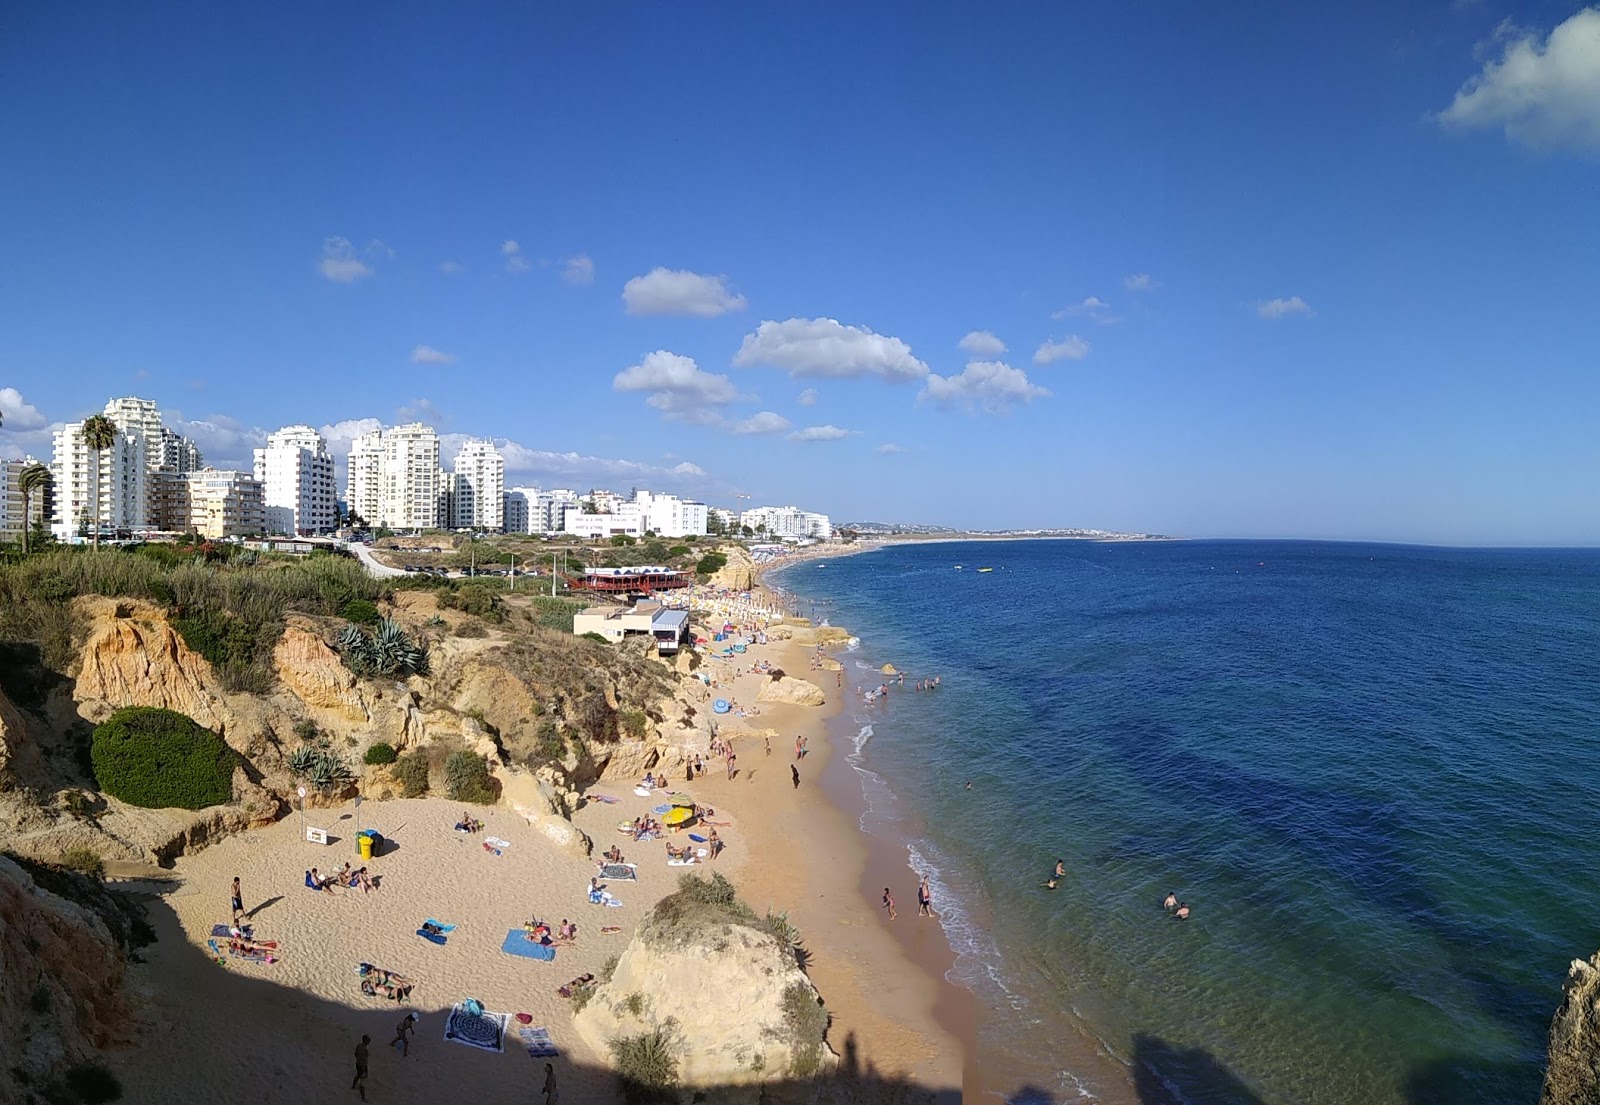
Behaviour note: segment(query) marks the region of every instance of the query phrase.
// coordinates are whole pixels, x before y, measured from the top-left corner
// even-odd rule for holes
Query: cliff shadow
[[[1136,1093],[1142,1105],[1265,1105],[1264,1101],[1225,1065],[1203,1048],[1181,1048],[1155,1036],[1139,1034],[1134,1037],[1132,1071]]]
[[[349,1000],[335,1000],[277,982],[273,966],[216,959],[186,937],[173,910],[160,894],[138,894],[158,939],[143,949],[144,963],[130,966],[126,987],[140,1001],[140,1041],[135,1048],[105,1051],[99,1057],[121,1081],[125,1105],[169,1105],[176,1100],[224,1100],[243,1095],[257,1101],[320,1105],[360,1100],[351,1088],[355,1049],[363,1034],[371,1038],[366,1100],[387,1105],[431,1105],[445,1101],[489,1102],[539,1100],[547,1062],[552,1064],[563,1100],[581,1102],[773,1103],[859,1105],[959,1105],[962,1087],[930,1085],[890,1073],[849,1034],[829,1041],[841,1057],[837,1068],[818,1077],[796,1078],[776,1074],[760,1083],[683,1088],[654,1086],[624,1079],[615,1070],[576,1056],[583,1050],[566,1012],[544,1023],[561,1054],[534,1058],[517,1037],[518,1021],[509,1021],[502,1052],[485,1051],[443,1039],[450,1007],[469,993],[442,993],[439,985],[420,972],[412,999],[401,1004],[362,995],[355,971],[348,974]],[[388,1045],[408,1011],[420,1017],[408,1056]],[[554,989],[566,976],[553,972],[536,975],[529,986]],[[1051,1100],[1034,1087],[1019,1086],[1008,1100]]]
[[[1538,1101],[1537,1093],[1523,1097],[1508,1098],[1506,1088],[1526,1079],[1526,1065],[1486,1060],[1464,1054],[1416,1065],[1406,1076],[1403,1091],[1407,1105],[1501,1105],[1509,1100],[1518,1100],[1533,1105]]]

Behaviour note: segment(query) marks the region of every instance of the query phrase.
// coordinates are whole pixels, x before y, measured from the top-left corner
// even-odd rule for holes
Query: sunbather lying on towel
[[[568,983],[558,988],[557,994],[564,998],[572,998],[577,992],[586,989],[595,984],[595,978],[593,974],[586,973],[572,980]]]
[[[404,1000],[410,993],[414,986],[414,981],[389,971],[375,968],[367,967],[361,982],[362,992],[370,996],[377,996],[397,1001]]]
[[[547,947],[552,943],[551,931],[548,925],[538,920],[526,921],[523,927],[527,938]]]
[[[235,937],[228,940],[228,947],[231,952],[238,955],[264,955],[275,954],[279,948],[276,941],[258,941],[241,937]]]

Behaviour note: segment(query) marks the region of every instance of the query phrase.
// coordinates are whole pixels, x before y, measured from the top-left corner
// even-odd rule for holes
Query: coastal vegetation
[[[337,638],[335,646],[346,667],[357,675],[390,678],[404,678],[414,675],[427,675],[430,669],[429,651],[425,642],[409,634],[396,622],[390,619],[380,619],[371,634],[355,623],[349,622]]]
[[[675,1054],[675,1022],[670,1019],[647,1032],[613,1039],[610,1044],[613,1060],[621,1080],[624,1100],[631,1105],[650,1105],[673,1100],[672,1090],[678,1082],[678,1063]]]
[[[448,796],[451,800],[477,804],[492,804],[498,797],[496,788],[484,756],[469,750],[461,749],[450,753],[446,761],[444,770]]]
[[[232,796],[232,775],[238,756],[215,734],[184,715],[168,710],[146,707],[128,707],[117,711],[94,731],[91,755],[96,779],[102,791],[129,804],[146,808],[179,808],[195,810],[227,802]]]

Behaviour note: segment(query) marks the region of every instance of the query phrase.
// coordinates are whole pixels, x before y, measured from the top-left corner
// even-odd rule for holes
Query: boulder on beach
[[[783,703],[807,706],[821,706],[826,702],[825,696],[820,687],[806,680],[788,676],[775,679],[770,679],[763,682],[757,695],[758,701],[772,703]]]
[[[881,666],[880,672],[885,675],[894,676],[899,674],[898,670],[892,663],[886,663]]]

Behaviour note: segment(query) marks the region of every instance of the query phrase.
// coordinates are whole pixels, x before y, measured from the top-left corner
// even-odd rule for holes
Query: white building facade
[[[408,530],[417,530],[439,526],[442,493],[438,435],[429,427],[416,422],[362,435],[353,440],[348,465],[347,508],[369,526]]]
[[[742,512],[739,517],[740,525],[749,527],[754,533],[786,538],[813,538],[826,541],[832,537],[831,519],[825,514],[803,511],[792,505],[780,507],[757,507]]]
[[[708,531],[708,507],[700,502],[682,499],[673,495],[657,494],[641,489],[635,489],[633,502],[640,507],[644,518],[644,528],[658,536],[672,538],[705,535]]]
[[[494,532],[500,532],[508,528],[504,514],[505,488],[504,484],[505,464],[503,456],[490,441],[473,439],[462,446],[454,461],[455,527]]]
[[[55,507],[51,530],[58,539],[67,540],[99,523],[102,530],[144,530],[150,528],[150,476],[146,459],[145,437],[120,428],[110,448],[92,452],[82,438],[83,422],[63,424],[53,435],[52,473],[55,486]]]
[[[263,535],[267,526],[263,484],[248,473],[229,470],[204,469],[179,476],[166,475],[174,485],[174,510],[181,511],[182,529],[212,539]]]
[[[41,523],[48,526],[51,520],[48,502],[52,495],[52,489],[45,488],[34,491],[31,503],[21,489],[21,477],[24,470],[38,462],[31,456],[21,460],[0,460],[0,542],[20,543],[24,530]]]
[[[331,532],[337,525],[337,492],[334,460],[322,435],[308,425],[292,425],[270,434],[266,447],[254,450],[254,479],[262,485],[265,532],[273,535],[306,536]]]

